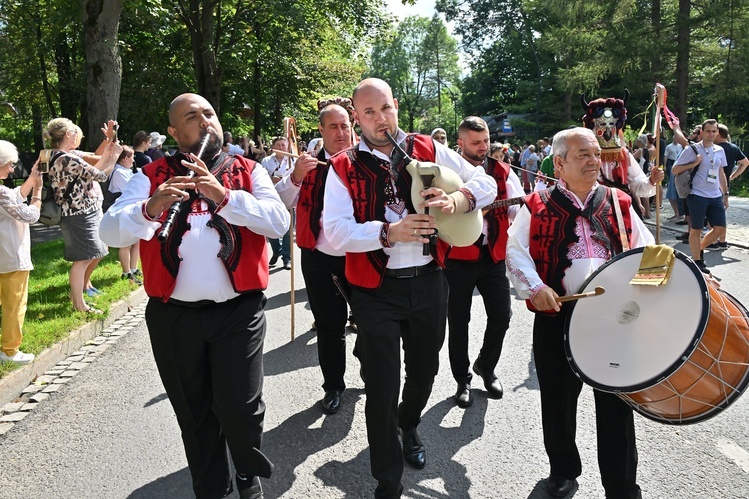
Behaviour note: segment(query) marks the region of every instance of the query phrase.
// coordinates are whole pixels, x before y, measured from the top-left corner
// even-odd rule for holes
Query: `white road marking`
[[[725,455],[731,459],[747,473],[749,474],[749,452],[731,440],[723,437],[718,439],[717,444],[718,449]]]

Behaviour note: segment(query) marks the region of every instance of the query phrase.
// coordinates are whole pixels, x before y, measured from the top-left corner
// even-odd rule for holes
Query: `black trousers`
[[[307,291],[309,304],[314,317],[317,329],[317,345],[319,362],[323,377],[323,390],[345,390],[344,376],[346,365],[346,348],[345,329],[348,318],[348,307],[346,301],[334,283],[332,275],[337,275],[345,289],[348,285],[345,277],[345,258],[328,255],[323,252],[301,249],[301,265]]]
[[[487,322],[482,345],[479,355],[480,364],[485,372],[493,372],[501,355],[504,339],[509,326],[512,313],[509,281],[505,272],[505,261],[494,263],[487,247],[483,245],[479,261],[475,262],[456,260],[448,260],[448,269],[446,275],[449,285],[448,316],[449,336],[448,342],[450,363],[454,378],[459,383],[470,383],[472,378],[468,348],[473,290],[477,288],[482,297],[487,316]]]
[[[250,476],[270,477],[272,465],[260,451],[265,407],[262,397],[263,379],[263,345],[266,326],[264,312],[265,298],[262,291],[243,295],[227,302],[201,308],[192,308],[150,299],[146,311],[146,319],[156,364],[167,394],[173,406],[181,431],[196,498],[224,498],[232,489],[231,475],[226,449],[228,445],[237,472]]]
[[[398,428],[409,430],[417,426],[432,390],[432,386],[439,367],[439,352],[444,342],[446,322],[447,282],[440,269],[417,277],[402,279],[385,277],[379,290],[353,289],[352,306],[359,328],[359,341],[363,342],[360,354],[366,377],[365,389],[366,399],[365,411],[372,475],[379,482],[374,497],[381,498],[400,497],[402,489],[401,482],[404,464]],[[401,342],[404,354],[406,380],[403,389],[402,402],[398,404],[400,390]]]
[[[577,402],[583,384],[571,369],[565,354],[563,337],[565,320],[569,307],[565,306],[559,314],[552,316],[537,314],[534,322],[533,339],[534,356],[541,394],[543,435],[552,473],[573,480],[582,473],[580,456],[575,442]],[[594,390],[596,416],[598,461],[603,484],[607,498],[637,498],[640,489],[636,483],[637,456],[632,408],[614,394]]]

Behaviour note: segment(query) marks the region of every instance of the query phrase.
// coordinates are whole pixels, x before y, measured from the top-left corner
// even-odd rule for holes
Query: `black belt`
[[[246,298],[250,299],[259,295],[262,295],[262,291],[250,291],[241,294],[238,296],[222,302],[218,302],[211,300],[198,300],[189,302],[171,298],[166,303],[180,307],[198,309],[207,308],[231,303],[236,300]]]
[[[422,266],[409,267],[396,269],[386,269],[384,275],[386,277],[403,279],[401,278],[411,278],[430,273],[438,269],[439,267],[435,261],[429,263]]]
[[[221,304],[212,300],[201,300],[190,302],[170,298],[167,303],[177,306],[187,308],[193,308],[197,309],[210,307],[215,306]]]

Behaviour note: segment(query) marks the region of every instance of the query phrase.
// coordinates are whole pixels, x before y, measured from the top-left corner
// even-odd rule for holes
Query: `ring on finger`
[[[418,237],[419,234],[418,233],[417,229],[414,229],[413,234],[414,236]]]

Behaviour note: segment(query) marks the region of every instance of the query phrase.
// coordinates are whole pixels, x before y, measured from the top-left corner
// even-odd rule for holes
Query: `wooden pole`
[[[295,248],[296,244],[295,239],[295,210],[293,207],[290,211],[291,216],[290,234],[290,258],[291,268],[290,281],[291,289],[290,294],[291,312],[290,316],[291,326],[291,341],[295,341],[295,252]]]
[[[271,149],[271,151],[280,155],[285,156],[292,158],[297,159],[301,156],[297,154],[294,154],[282,151],[273,149]],[[327,163],[317,160],[318,165],[325,166]]]
[[[294,231],[295,225],[295,209],[290,209],[291,221],[289,232],[290,240],[290,300],[291,311],[290,315],[291,337],[291,341],[295,341],[295,243],[295,235]],[[286,153],[282,151],[274,151],[283,155],[299,158],[298,139],[296,129],[296,123],[294,117],[286,117],[284,120],[284,134],[289,143],[290,153]]]
[[[656,152],[656,156],[653,170],[661,168],[660,161],[660,146],[661,124],[661,110],[665,105],[665,100],[666,90],[664,86],[657,82],[655,87],[653,96],[656,106],[655,117],[653,122]],[[661,211],[662,193],[661,182],[656,183],[656,201],[655,205],[656,215],[656,226],[655,243],[660,245],[661,215]]]

